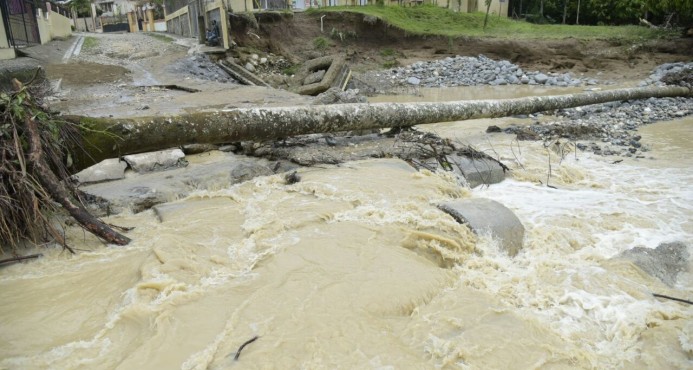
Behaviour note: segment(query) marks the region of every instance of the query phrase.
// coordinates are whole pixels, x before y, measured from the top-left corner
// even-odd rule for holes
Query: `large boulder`
[[[167,171],[163,171],[140,173],[131,173],[122,180],[83,185],[79,188],[84,192],[101,201],[93,205],[92,209],[97,215],[116,214],[128,209],[134,213],[141,212],[159,204],[182,198],[197,190],[216,189],[249,180],[255,177],[274,174],[271,167],[276,167],[276,163],[271,163],[264,159],[248,158],[230,153],[212,152],[203,156],[191,157],[191,164],[186,167],[173,168]]]
[[[447,158],[453,165],[453,171],[464,177],[471,188],[481,185],[488,185],[498,183],[504,180],[505,176],[505,171],[499,162],[487,157],[475,158],[467,156],[451,155]]]
[[[113,158],[111,159],[106,159],[81,171],[73,176],[73,178],[82,184],[91,183],[121,179],[125,177],[125,170],[127,167],[127,163],[117,158]]]
[[[677,275],[687,270],[688,264],[690,257],[687,245],[681,242],[674,242],[670,243],[663,243],[654,249],[642,247],[636,247],[621,253],[619,257],[632,261],[637,266],[650,275],[657,278],[667,285],[672,286],[676,283]]]
[[[515,256],[521,249],[523,245],[525,228],[514,213],[509,209],[500,203],[489,199],[477,198],[472,198],[448,202],[438,205],[439,209],[449,214],[457,221],[467,225],[477,234],[490,233],[493,238],[497,239],[500,243],[500,247],[504,250],[511,256]]]
[[[140,173],[152,172],[156,171],[165,170],[172,168],[183,167],[186,165],[184,152],[179,148],[167,150],[129,155],[124,156],[123,159],[135,172]]]

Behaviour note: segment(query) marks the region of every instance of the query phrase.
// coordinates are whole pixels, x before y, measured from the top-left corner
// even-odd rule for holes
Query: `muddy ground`
[[[344,54],[357,80],[362,72],[422,61],[434,60],[456,55],[473,56],[483,54],[491,58],[509,60],[526,70],[535,70],[573,73],[577,76],[595,77],[602,81],[628,82],[645,79],[654,67],[665,62],[693,60],[693,39],[628,43],[600,40],[588,41],[572,39],[556,40],[515,40],[488,38],[417,37],[359,15],[327,13],[323,20],[325,33],[320,32],[320,14],[290,14],[259,13],[256,24],[237,18],[232,24],[233,41],[237,44],[224,55],[215,54],[211,58],[233,57],[242,64],[253,56],[270,60],[265,65],[258,65],[258,74],[279,89],[249,88],[221,76],[213,64],[196,54],[200,48],[195,39],[172,36],[173,42],[166,42],[145,34],[84,34],[98,40],[96,47],[84,48],[65,63],[60,57],[68,49],[70,40],[56,43],[58,50],[42,54],[49,78],[60,83],[60,91],[50,102],[53,108],[64,113],[98,116],[132,116],[174,114],[193,110],[241,107],[298,105],[309,104],[313,99],[282,90],[291,86],[292,66],[324,54]],[[317,36],[328,37],[331,42],[327,49],[317,50],[312,44]],[[189,91],[160,88],[164,85],[178,85]]]
[[[255,30],[246,22],[238,21],[233,24],[237,42],[241,45],[251,45],[262,51],[268,51],[289,56],[298,62],[322,53],[314,49],[311,41],[320,36],[327,37],[333,42],[326,53],[346,53],[352,70],[359,71],[382,68],[383,64],[392,63],[393,59],[385,50],[394,49],[396,64],[407,65],[417,61],[439,59],[454,55],[475,56],[483,54],[492,59],[504,59],[520,65],[524,70],[543,70],[593,75],[601,74],[605,79],[642,79],[657,65],[668,62],[692,60],[693,56],[693,39],[661,40],[642,42],[630,42],[602,40],[585,41],[576,39],[540,40],[483,38],[462,37],[458,38],[413,36],[382,23],[357,14],[343,14],[330,12],[323,15],[323,32],[320,31],[320,14],[297,13],[293,15],[257,14],[259,29]]]

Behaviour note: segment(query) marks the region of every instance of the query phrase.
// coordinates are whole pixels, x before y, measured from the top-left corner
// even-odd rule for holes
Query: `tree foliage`
[[[566,18],[566,23],[576,23],[579,3],[579,24],[608,25],[637,24],[640,18],[647,18],[655,24],[663,24],[673,13],[672,22],[683,26],[690,25],[693,20],[693,0],[560,0],[513,0],[511,4],[512,12],[525,15],[528,19],[538,22],[561,23],[565,10]]]
[[[91,15],[91,1],[89,0],[72,0],[69,4],[71,9],[75,10],[77,13],[79,17],[90,17]]]

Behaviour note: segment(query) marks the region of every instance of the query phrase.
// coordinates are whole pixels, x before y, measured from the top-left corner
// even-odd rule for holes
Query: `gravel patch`
[[[538,140],[549,141],[564,139],[575,141],[578,149],[591,151],[600,155],[641,156],[648,151],[647,145],[641,143],[637,131],[638,127],[655,122],[682,118],[693,114],[693,98],[651,98],[644,100],[606,103],[516,117],[537,119],[533,125],[513,125],[505,129],[507,133],[516,134],[519,140]],[[350,86],[371,94],[405,90],[420,87],[447,87],[481,85],[519,85],[588,87],[599,84],[614,84],[608,81],[602,82],[589,78],[578,78],[569,73],[526,71],[520,67],[505,60],[496,61],[481,55],[477,57],[449,57],[438,61],[418,62],[409,66],[365,73]],[[693,81],[693,63],[667,63],[657,67],[639,86],[674,84],[689,86]],[[538,118],[551,114],[558,119],[547,122],[539,122]]]
[[[648,78],[640,82],[639,86],[645,86],[652,85],[663,86],[666,84],[671,84],[687,77],[687,85],[685,86],[691,87],[693,83],[693,78],[689,77],[693,74],[693,62],[687,63],[680,62],[676,63],[666,63],[659,66],[654,69]],[[667,80],[668,75],[670,77],[674,76],[674,78]],[[680,75],[680,78],[676,78]]]
[[[447,87],[485,85],[499,86],[506,85],[530,85],[575,87],[602,84],[614,84],[609,81],[601,81],[591,78],[581,78],[569,73],[562,73],[531,71],[526,71],[517,65],[505,60],[496,61],[483,55],[477,57],[457,56],[435,61],[420,61],[408,66],[395,68],[382,71],[368,72],[359,77],[359,81],[368,81],[366,84],[372,87],[377,86],[375,93],[380,93],[400,87],[414,86],[419,87]]]
[[[656,122],[681,118],[693,114],[693,98],[651,98],[650,99],[619,102],[613,102],[559,110],[553,113],[559,120],[546,123],[535,122],[535,124],[528,126],[513,125],[505,129],[506,133],[516,134],[519,140],[536,140],[551,141],[559,139],[565,139],[576,142],[577,148],[584,151],[589,151],[602,155],[615,155],[627,157],[641,156],[650,149],[645,144],[641,142],[637,130],[640,126]],[[540,113],[526,117],[536,119],[544,115]]]

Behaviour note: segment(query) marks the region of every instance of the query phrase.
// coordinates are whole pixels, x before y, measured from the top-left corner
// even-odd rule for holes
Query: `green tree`
[[[682,22],[693,22],[693,0],[645,0],[647,10],[655,15],[663,18],[668,14],[675,13]]]
[[[89,0],[72,0],[69,5],[70,5],[70,8],[76,11],[78,15],[78,17],[90,17],[91,15],[91,1]]]

